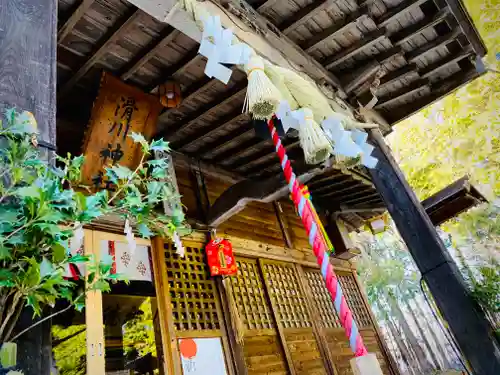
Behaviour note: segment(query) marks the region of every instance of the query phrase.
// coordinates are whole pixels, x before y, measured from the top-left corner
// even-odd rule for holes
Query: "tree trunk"
[[[422,327],[417,316],[410,303],[406,298],[404,301],[405,305],[413,319],[415,323],[421,337],[431,357],[433,362],[436,369],[441,370],[442,368],[440,363],[433,348],[428,339],[426,333]]]
[[[388,318],[387,322],[391,333],[401,354],[401,357],[407,369],[410,374],[415,374],[414,363],[410,364],[414,361],[410,357],[410,352],[406,344],[402,338],[391,318]]]
[[[400,307],[397,301],[393,296],[389,295],[388,297],[392,309],[396,315],[398,322],[400,322],[403,333],[407,339],[411,347],[415,352],[418,361],[424,373],[427,373],[433,370],[432,366],[428,360],[426,355],[424,351],[420,345],[416,337],[408,324],[403,312]]]
[[[424,318],[425,324],[426,324],[431,335],[444,364],[444,369],[451,369],[452,367],[448,357],[447,349],[443,346],[442,342],[437,335],[435,329],[437,327],[431,325],[430,320]],[[416,305],[420,315],[424,317],[428,316],[422,308],[417,300],[415,304]],[[435,318],[433,316],[428,318],[435,322]]]

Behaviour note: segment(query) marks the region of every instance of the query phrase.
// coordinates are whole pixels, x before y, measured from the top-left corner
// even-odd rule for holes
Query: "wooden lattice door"
[[[352,371],[349,362],[353,355],[338,316],[335,310],[329,294],[326,288],[321,274],[318,269],[306,268],[304,272],[312,302],[319,316],[319,327],[326,338],[330,352],[332,355],[338,375],[352,375]],[[350,307],[368,351],[376,353],[385,374],[389,374],[385,359],[383,355],[377,339],[377,334],[372,321],[371,316],[360,289],[352,272],[350,272],[337,271],[338,276],[348,305]]]
[[[265,285],[260,272],[257,260],[237,257],[238,272],[237,276],[229,278],[232,297],[239,313],[237,319],[241,319],[244,329],[243,351],[247,368],[249,375],[271,374],[288,374],[286,362],[273,316],[271,305],[265,290]]]
[[[316,339],[311,315],[307,307],[308,301],[299,279],[301,277],[294,264],[267,260],[260,261],[264,278],[279,329],[282,331],[282,338],[285,343],[287,352],[293,365],[293,371],[297,374],[326,374],[325,358],[322,357],[319,345]]]

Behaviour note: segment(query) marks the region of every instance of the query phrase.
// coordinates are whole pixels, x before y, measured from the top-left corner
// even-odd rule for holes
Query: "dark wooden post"
[[[0,109],[3,117],[3,112],[6,108],[15,107],[20,111],[25,110],[31,111],[37,120],[41,143],[48,145],[54,145],[56,136],[55,118],[56,108],[56,62],[57,0],[1,0],[0,11]],[[51,344],[50,333],[50,321],[36,327],[18,340],[18,363],[25,375],[50,375]],[[20,323],[21,329],[32,324],[32,311],[25,310],[21,316]]]
[[[397,227],[425,280],[442,314],[447,321],[463,353],[476,375],[493,375],[500,374],[500,350],[499,345],[493,335],[491,326],[486,319],[484,314],[470,295],[462,277],[456,265],[448,253],[429,217],[415,195],[393,157],[379,130],[372,130],[370,136],[376,147],[372,155],[379,159],[378,167],[370,170],[373,181],[384,201]]]

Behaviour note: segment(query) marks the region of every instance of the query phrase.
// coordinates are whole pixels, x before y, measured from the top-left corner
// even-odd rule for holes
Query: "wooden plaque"
[[[147,140],[151,137],[155,129],[158,116],[162,107],[157,98],[125,83],[107,73],[103,73],[99,93],[93,107],[90,121],[82,150],[85,157],[85,162],[82,168],[82,178],[83,184],[92,186],[98,189],[110,187],[106,177],[105,167],[117,164],[133,169],[138,165],[141,155],[140,145],[134,143],[129,136],[134,132],[143,134]]]

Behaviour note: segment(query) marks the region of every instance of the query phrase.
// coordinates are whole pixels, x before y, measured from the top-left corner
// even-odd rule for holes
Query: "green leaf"
[[[163,139],[158,139],[160,140],[155,140],[151,142],[150,149],[150,150],[155,151],[164,151],[166,152],[170,150],[169,146],[169,142],[164,141]]]
[[[85,300],[84,298],[80,298],[79,300],[75,302],[74,306],[77,311],[80,312],[85,308]]]
[[[61,243],[57,242],[52,246],[52,261],[55,263],[60,263],[66,259],[66,247],[64,247]]]
[[[93,285],[93,289],[95,290],[99,290],[103,292],[109,292],[111,289],[108,281],[101,279],[99,280],[97,280]]]
[[[3,260],[11,258],[11,250],[8,248],[4,246],[0,245],[0,260]]]
[[[89,261],[90,259],[90,257],[88,256],[80,255],[77,255],[70,257],[68,260],[69,263],[84,263]]]
[[[153,233],[145,223],[140,223],[137,227],[137,229],[141,237],[146,238],[150,238],[153,234]]]
[[[0,280],[0,287],[13,287],[17,285],[11,280]]]
[[[22,278],[22,283],[26,286],[31,288],[39,284],[41,280],[40,270],[40,266],[36,260],[35,258],[26,258],[26,259],[30,265],[29,266],[27,270],[24,274]]]
[[[106,175],[111,178],[114,178],[118,180],[126,180],[130,179],[133,173],[130,169],[124,166],[120,165],[116,165],[110,168],[106,168]]]
[[[18,210],[15,210],[7,208],[2,208],[0,211],[0,222],[16,222],[20,213]]]
[[[38,217],[37,221],[53,223],[59,223],[63,218],[62,214],[58,211],[54,210],[48,210]]]
[[[41,312],[40,306],[38,300],[34,294],[31,294],[27,296],[26,301],[27,306],[33,307],[32,308],[34,312],[34,316],[40,316]]]
[[[41,193],[41,189],[37,186],[35,184],[25,187],[18,188],[15,192],[15,194],[22,198],[27,198],[25,197],[34,198],[39,198]]]
[[[164,185],[164,183],[156,181],[152,181],[147,183],[147,189],[148,193],[147,198],[149,203],[156,202],[161,192]]]
[[[145,143],[147,142],[143,135],[140,133],[133,132],[129,135],[130,139],[131,137],[135,143]]]
[[[161,158],[159,159],[150,160],[146,162],[149,166],[154,167],[159,167],[166,168],[168,165],[166,159]]]

